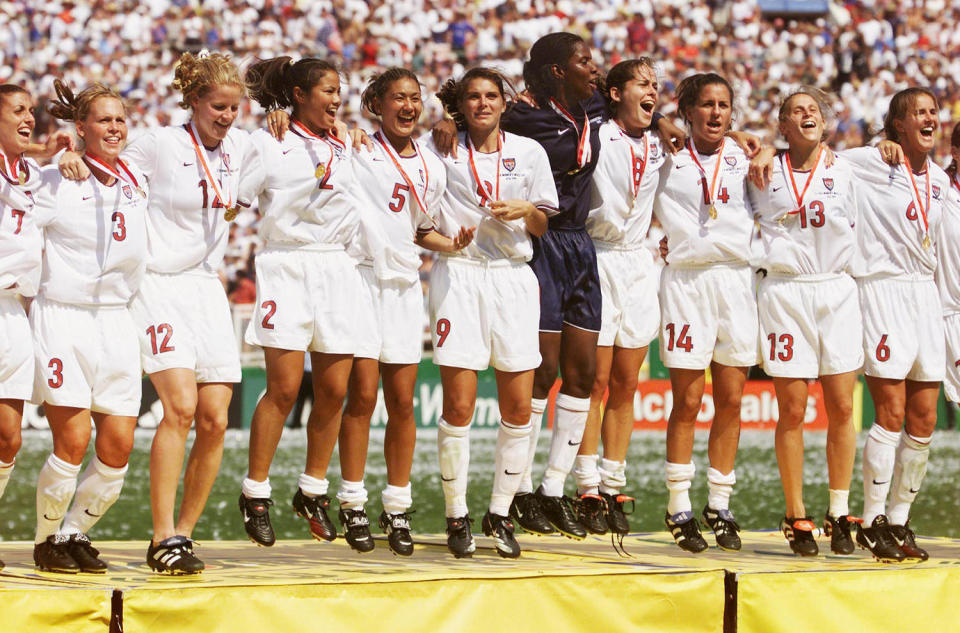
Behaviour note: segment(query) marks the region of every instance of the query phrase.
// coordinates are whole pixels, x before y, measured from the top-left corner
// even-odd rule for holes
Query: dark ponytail
[[[294,62],[288,55],[255,62],[246,72],[244,78],[246,86],[251,98],[259,103],[265,110],[283,109],[297,106],[294,96],[294,88],[299,88],[306,93],[319,83],[326,74],[338,72],[336,66],[327,61],[315,58],[304,58]]]
[[[951,147],[960,150],[960,121],[954,127],[951,136]],[[952,179],[957,177],[958,167],[957,160],[953,159],[946,170]]]
[[[377,106],[377,102],[381,100],[386,95],[387,91],[392,83],[401,79],[410,79],[420,85],[419,79],[413,72],[407,69],[399,67],[394,67],[386,70],[372,78],[363,92],[361,96],[361,100],[363,107],[375,116],[380,116]]]

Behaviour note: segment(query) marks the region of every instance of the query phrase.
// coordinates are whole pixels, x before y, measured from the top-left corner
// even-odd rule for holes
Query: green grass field
[[[773,448],[773,432],[753,431],[743,433],[736,471],[738,481],[731,504],[743,529],[775,529],[783,512],[783,501]],[[960,491],[954,479],[960,471],[960,433],[947,431],[936,434],[928,473],[913,513],[912,525],[919,534],[960,537]],[[25,435],[14,476],[0,502],[0,540],[32,540],[35,524],[35,499],[34,486],[39,468],[53,446],[48,432],[28,431]],[[93,539],[147,540],[151,532],[148,465],[151,431],[139,431],[122,497],[91,533]],[[638,498],[632,524],[636,531],[658,531],[664,529],[662,520],[667,496],[663,481],[664,433],[635,433],[628,461],[628,493]],[[223,464],[205,513],[194,535],[199,540],[245,539],[237,505],[240,479],[245,475],[248,434],[244,431],[229,431]],[[294,516],[290,503],[303,462],[305,435],[302,429],[287,429],[277,454],[271,476],[274,493],[273,523],[279,538],[308,538],[306,522]],[[414,505],[413,527],[415,532],[441,532],[444,528],[443,502],[437,464],[435,431],[420,431],[412,478]],[[495,430],[477,429],[472,435],[469,502],[472,514],[478,520],[485,512],[491,484]],[[827,503],[827,480],[824,451],[825,433],[807,433],[805,498],[809,512],[820,522]],[[379,491],[386,481],[381,432],[373,432],[366,483],[372,497],[367,509],[374,523],[380,511]],[[706,501],[706,433],[697,439],[694,458],[699,471],[691,493],[697,512]],[[855,515],[861,511],[862,492],[858,451],[850,509]],[[549,441],[549,431],[542,433],[535,482],[540,478]],[[330,473],[331,491],[335,492],[340,477],[336,455]],[[568,483],[568,495],[573,493],[572,478]],[[860,434],[860,449],[866,435]]]

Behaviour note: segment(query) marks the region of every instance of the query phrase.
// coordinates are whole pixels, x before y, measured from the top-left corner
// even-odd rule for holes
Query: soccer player
[[[957,166],[960,159],[960,122],[954,125],[951,137],[951,162],[945,171],[950,179],[950,186],[944,206],[944,218],[941,224],[941,232],[938,240],[939,254],[939,269],[937,273],[937,280],[944,309],[944,323],[946,338],[946,378],[944,382],[945,394],[951,402],[960,402],[960,240],[960,179]]]
[[[439,365],[443,387],[443,411],[438,430],[438,452],[442,485],[446,503],[447,547],[456,558],[470,556],[475,549],[466,500],[470,451],[469,432],[476,402],[477,372],[494,365],[501,418],[496,442],[492,496],[481,526],[485,535],[493,537],[499,554],[510,559],[521,555],[508,511],[526,465],[532,424],[530,407],[535,369],[540,363],[538,336],[539,292],[537,278],[527,264],[533,253],[531,237],[544,235],[549,215],[557,214],[557,196],[546,152],[536,141],[501,131],[499,123],[506,108],[505,80],[497,71],[474,67],[458,80],[449,80],[437,95],[459,128],[457,155],[441,157],[446,169],[447,184],[441,230],[452,234],[460,226],[478,226],[474,241],[456,254],[443,254],[432,269],[429,299],[435,362]]]
[[[412,503],[410,477],[416,434],[413,399],[424,326],[423,300],[418,271],[420,260],[417,246],[443,252],[456,252],[470,243],[475,229],[462,227],[451,238],[438,233],[438,218],[446,183],[445,168],[436,155],[423,149],[412,136],[422,112],[421,89],[417,77],[407,69],[390,68],[372,79],[361,96],[364,107],[380,120],[380,129],[374,136],[374,151],[354,151],[353,164],[359,185],[357,193],[365,258],[361,265],[361,305],[356,324],[361,334],[355,356],[339,437],[342,480],[337,496],[348,543],[361,553],[374,548],[364,507],[368,497],[363,481],[370,422],[376,402],[381,373],[388,419],[384,446],[387,468],[387,485],[382,494],[383,511],[378,523],[386,532],[392,553],[408,557],[413,551],[408,511]]]
[[[677,87],[678,109],[690,128],[691,137],[683,151],[667,159],[657,193],[655,209],[670,246],[660,285],[661,319],[661,355],[669,371],[675,401],[668,422],[665,472],[669,498],[665,522],[681,549],[697,553],[708,547],[696,522],[688,492],[695,472],[692,456],[695,423],[701,408],[706,368],[711,367],[715,413],[709,440],[708,501],[702,513],[704,522],[714,531],[718,546],[727,550],[740,550],[739,528],[728,504],[736,480],[734,466],[739,437],[741,398],[748,368],[757,362],[758,325],[751,266],[754,228],[753,213],[746,194],[747,159],[740,147],[724,138],[731,121],[734,92],[727,80],[714,73],[701,73],[686,78]]]
[[[102,573],[108,568],[86,534],[119,497],[126,473],[141,399],[141,373],[137,330],[128,306],[144,275],[147,237],[146,219],[147,199],[146,179],[137,167],[119,158],[127,137],[125,106],[117,93],[98,83],[75,95],[57,79],[55,85],[59,99],[48,108],[54,117],[75,122],[77,134],[85,145],[83,158],[93,175],[81,182],[67,181],[54,166],[44,170],[31,212],[44,234],[43,272],[38,294],[29,311],[35,346],[35,400],[43,403],[53,437],[53,450],[40,471],[37,483],[37,526],[33,561],[40,570],[65,573],[87,572]],[[96,427],[95,455],[81,476],[81,466],[91,435],[91,416]]]
[[[269,469],[287,417],[299,393],[306,351],[311,355],[314,402],[307,428],[307,461],[292,502],[295,512],[308,520],[313,538],[334,541],[337,532],[328,514],[329,500],[326,472],[339,430],[340,414],[359,334],[356,327],[359,307],[357,291],[361,283],[355,260],[346,251],[357,240],[359,228],[352,192],[357,185],[350,160],[354,150],[348,137],[338,138],[333,132],[340,101],[340,77],[334,65],[320,59],[304,58],[294,63],[289,56],[254,63],[245,76],[252,98],[267,109],[292,107],[290,131],[280,143],[265,130],[256,131],[250,139],[258,151],[243,170],[240,199],[245,201],[258,196],[262,218],[259,231],[265,245],[256,256],[257,299],[255,312],[247,330],[246,341],[264,347],[268,386],[253,415],[250,435],[248,472],[242,483],[240,506],[247,535],[258,544],[268,546],[276,541],[267,508],[272,505]]]

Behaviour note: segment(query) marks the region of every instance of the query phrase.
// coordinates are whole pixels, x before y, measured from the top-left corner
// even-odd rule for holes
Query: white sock
[[[899,434],[885,429],[878,424],[874,423],[869,432],[864,446],[862,463],[864,494],[864,508],[863,515],[864,525],[870,526],[874,518],[886,512],[886,500],[891,484],[899,439]]]
[[[16,462],[6,463],[0,460],[0,498],[2,498],[5,488],[10,478]]]
[[[241,487],[243,495],[248,499],[266,499],[271,498],[272,490],[269,478],[261,482],[253,480],[248,477],[244,477]]]
[[[320,479],[315,478],[304,473],[300,473],[298,480],[298,486],[304,495],[311,498],[327,494],[329,487],[329,482],[326,478]]]
[[[341,484],[337,496],[338,501],[341,509],[352,509],[363,508],[368,500],[368,494],[363,481],[356,482],[344,480],[341,480]]]
[[[383,510],[388,514],[395,514],[404,513],[409,509],[412,504],[412,492],[411,483],[404,486],[399,486],[387,485],[381,494]]]
[[[565,481],[573,466],[581,443],[589,411],[590,399],[574,397],[560,392],[556,399],[555,418],[547,467],[542,482],[543,495],[554,497],[563,495]]]
[[[910,508],[920,488],[925,475],[932,437],[919,438],[904,432],[901,436],[896,455],[888,513],[889,522],[894,525],[904,525],[909,518]]]
[[[848,502],[849,496],[849,490],[839,490],[829,489],[829,513],[832,517],[837,518],[844,516],[849,515],[849,506]]]
[[[688,492],[695,474],[695,466],[693,462],[686,464],[680,464],[665,462],[665,468],[666,486],[669,492],[667,511],[671,516],[681,512],[692,512],[692,507]]]
[[[522,476],[518,490],[518,494],[529,493],[533,493],[532,476],[532,468],[535,460],[539,438],[541,430],[543,414],[547,405],[547,399],[537,399],[535,398],[531,400],[531,432],[528,439],[528,453],[526,457],[526,467]]]
[[[599,468],[599,455],[577,455],[574,462],[573,474],[577,485],[577,491],[578,495],[591,494],[596,496],[599,492],[599,486],[601,479]]]
[[[714,468],[710,467],[707,474],[708,484],[708,504],[712,510],[725,510],[729,509],[729,502],[736,480],[735,473],[732,469],[727,475]]]
[[[40,471],[37,482],[37,530],[34,543],[42,543],[48,536],[56,534],[73,497],[77,484],[77,478],[82,466],[71,464],[51,454],[47,459]]]
[[[520,484],[528,454],[529,436],[534,426],[529,423],[522,426],[516,426],[508,423],[501,419],[496,442],[493,486],[489,508],[490,513],[502,516],[508,516],[509,508]]]
[[[468,512],[466,497],[467,491],[470,454],[469,424],[465,426],[459,426],[451,425],[441,417],[438,424],[438,454],[440,469],[441,483],[444,495],[446,518],[464,517]]]
[[[616,496],[625,488],[627,483],[625,473],[626,461],[616,461],[603,458],[600,462],[599,469],[601,480],[599,491],[602,493]]]
[[[128,466],[113,468],[104,463],[95,455],[80,477],[71,507],[65,518],[61,533],[66,534],[87,533],[120,496]]]

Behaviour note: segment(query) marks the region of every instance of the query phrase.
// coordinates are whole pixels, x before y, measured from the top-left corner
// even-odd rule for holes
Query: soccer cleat
[[[705,526],[713,531],[716,539],[717,546],[722,549],[728,551],[739,551],[741,548],[741,541],[738,533],[740,529],[734,518],[733,513],[728,509],[714,510],[707,505],[703,508],[702,517]]]
[[[697,522],[692,511],[685,511],[670,515],[668,512],[665,516],[665,524],[680,548],[691,553],[699,553],[707,549],[708,545],[702,536]]]
[[[370,552],[374,549],[375,544],[370,532],[368,518],[363,507],[347,509],[341,508],[338,515],[339,520],[344,529],[344,537],[348,544],[356,551],[362,553]]]
[[[173,575],[181,575],[198,574],[204,570],[204,563],[193,553],[192,540],[184,536],[177,535],[166,539],[155,545],[150,544],[147,551],[146,560],[149,567],[155,572]]]
[[[905,558],[905,554],[898,545],[891,531],[891,527],[885,515],[877,515],[869,527],[864,527],[863,523],[858,526],[856,541],[861,548],[869,550],[876,560],[883,562],[900,562]]]
[[[514,535],[514,525],[512,520],[508,517],[493,514],[488,511],[484,516],[482,522],[482,529],[485,536],[493,537],[498,554],[502,557],[507,558],[516,558],[520,556],[521,549]]]
[[[817,529],[811,518],[812,517],[794,518],[784,517],[780,524],[780,528],[793,552],[802,556],[817,556],[819,552],[818,544],[813,536]]]
[[[388,538],[388,544],[390,549],[395,555],[406,556],[410,556],[413,552],[414,548],[410,530],[410,524],[409,513],[403,513],[387,514],[384,510],[379,517],[379,525],[385,532]]]
[[[88,573],[105,573],[108,567],[107,563],[99,558],[99,551],[93,547],[88,537],[83,534],[73,534],[70,537],[67,547],[71,556],[78,565],[81,572]]]
[[[336,537],[336,529],[327,512],[330,504],[330,498],[326,495],[321,495],[314,497],[308,497],[299,487],[293,499],[293,507],[297,516],[308,519],[311,534],[315,539],[325,541],[333,541]]]
[[[467,514],[462,517],[446,518],[446,524],[447,544],[448,548],[455,558],[462,558],[471,557],[476,549],[475,542],[471,530],[472,519]]]
[[[273,501],[268,498],[248,498],[241,493],[239,500],[239,508],[243,518],[246,533],[253,542],[260,546],[272,546],[276,541],[269,514],[269,506],[273,505]]]
[[[601,492],[600,495],[606,503],[606,519],[609,530],[614,534],[623,535],[629,534],[630,529],[630,525],[625,515],[632,514],[635,500],[631,497],[621,494],[613,495]],[[631,511],[627,512],[625,509],[628,503]]]
[[[834,554],[841,555],[848,555],[853,553],[855,549],[855,545],[851,532],[851,525],[862,523],[862,519],[848,515],[841,516],[836,518],[828,513],[825,516],[823,524],[823,533],[831,538],[831,550]]]
[[[66,535],[57,534],[48,536],[44,541],[35,545],[33,555],[35,566],[40,570],[50,572],[74,574],[80,572],[80,566],[71,555],[69,550],[70,540]]]
[[[521,528],[527,532],[540,536],[554,533],[555,529],[545,517],[536,495],[531,493],[516,494],[511,504],[509,512],[511,516]]]
[[[904,555],[904,559],[916,559],[920,561],[924,561],[928,560],[929,556],[928,552],[917,545],[914,532],[909,528],[909,519],[905,525],[890,525],[889,528],[893,538]]]
[[[545,517],[556,530],[569,538],[580,540],[586,538],[586,529],[576,518],[570,498],[566,496],[546,496],[541,485],[538,490],[534,493]]]
[[[602,497],[598,495],[588,494],[580,496],[574,503],[576,511],[577,519],[582,526],[590,533],[602,535],[607,533],[608,529],[606,515],[606,506]]]

